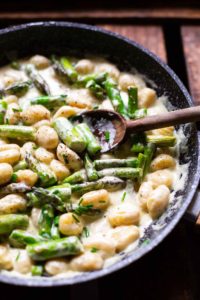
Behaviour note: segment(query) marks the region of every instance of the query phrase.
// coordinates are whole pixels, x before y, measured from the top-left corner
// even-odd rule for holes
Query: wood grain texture
[[[195,104],[200,104],[200,26],[183,26],[181,30],[182,38],[183,42],[183,46],[185,57],[187,69],[190,88]]]
[[[99,18],[106,19],[104,18],[115,19],[129,18],[140,19],[163,19],[161,18],[170,19],[175,19],[198,20],[200,17],[200,8],[189,8],[191,7],[179,8],[168,7],[162,8],[132,8],[128,9],[118,8],[113,7],[112,9],[92,9],[90,8],[78,10],[64,8],[59,11],[56,7],[54,11],[48,11],[48,7],[42,11],[35,11],[27,9],[26,11],[0,11],[0,20],[18,20],[22,19],[26,20],[55,19],[82,19],[93,18],[91,19]]]
[[[118,33],[128,38],[137,42],[150,50],[157,55],[163,60],[166,61],[166,53],[163,32],[161,26],[144,26],[124,25],[99,25],[105,29]]]

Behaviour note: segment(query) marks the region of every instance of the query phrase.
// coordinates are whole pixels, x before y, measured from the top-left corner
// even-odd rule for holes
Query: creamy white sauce
[[[91,237],[99,234],[106,237],[112,228],[107,218],[107,215],[122,203],[122,199],[124,192],[126,192],[126,196],[123,202],[130,205],[130,206],[140,208],[139,204],[136,197],[137,194],[133,187],[132,182],[127,182],[126,189],[110,193],[110,205],[104,213],[103,218],[83,218],[84,225],[88,227]],[[170,202],[174,201],[174,196],[177,191],[183,189],[188,176],[188,164],[180,165],[178,160],[180,147],[181,142],[183,147],[183,142],[187,140],[181,128],[174,133],[177,139],[177,144],[172,151],[176,160],[176,167],[170,170],[173,181],[173,185],[172,187],[173,191],[170,195]],[[50,88],[50,90],[53,95],[66,94],[70,97],[72,97],[76,94],[77,99],[81,101],[86,101],[87,95],[81,94],[79,90],[74,88],[69,87],[66,83],[62,83],[57,77],[51,66],[46,69],[39,71],[48,83]],[[156,100],[155,104],[148,108],[148,115],[154,115],[166,112],[167,110],[166,106],[167,97],[163,96]],[[10,67],[3,67],[0,71],[0,84],[4,81],[5,74],[9,76],[17,77],[18,79],[27,80],[27,78],[22,71],[11,70]],[[145,229],[151,224],[152,219],[148,213],[141,211],[140,224],[139,223],[140,235],[140,239],[143,235]],[[19,99],[19,104],[26,107],[27,99],[32,98],[39,95],[38,91],[34,87],[26,94]],[[92,105],[100,104],[100,107],[111,109],[112,105],[109,99],[104,100],[101,105],[98,100],[91,96],[90,101]],[[121,256],[117,254],[112,257],[105,259],[104,267],[107,267],[119,260]],[[75,276],[81,272],[70,271],[70,270],[65,273],[57,275],[55,277],[68,277]],[[130,245],[122,252],[131,252],[138,246],[138,240]],[[7,271],[3,270],[2,273],[6,273],[8,275],[21,276],[25,277],[30,275],[29,273],[24,275],[14,271]],[[138,74],[134,75],[141,87],[145,87],[144,77]],[[96,64],[95,71],[98,71],[101,64],[105,62],[103,59],[92,59]],[[120,92],[125,103],[127,104],[128,97],[126,92]],[[37,231],[31,222],[28,231],[34,233],[38,232]],[[108,158],[113,156],[109,154],[106,154],[101,156],[104,158]],[[154,227],[155,231],[160,229],[160,225],[155,225]],[[181,198],[176,204],[178,208],[182,200]],[[16,256],[16,250],[13,250],[13,257]],[[85,236],[82,241],[87,239]]]

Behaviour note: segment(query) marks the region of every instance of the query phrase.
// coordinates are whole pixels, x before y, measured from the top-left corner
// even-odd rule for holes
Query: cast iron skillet
[[[133,67],[153,81],[158,95],[166,94],[170,100],[169,109],[187,107],[192,105],[192,100],[185,87],[175,73],[157,57],[149,51],[136,43],[116,34],[91,26],[73,23],[57,22],[40,22],[21,25],[0,30],[0,65],[8,63],[10,59],[38,53],[48,55],[54,53],[72,55],[83,57],[85,55],[90,54],[107,58],[118,66],[122,70],[130,71]],[[146,230],[145,235],[140,241],[139,246],[136,250],[128,254],[120,253],[121,259],[110,267],[97,271],[85,273],[72,278],[38,278],[18,277],[15,275],[0,274],[0,281],[11,284],[29,286],[52,286],[69,285],[95,279],[106,275],[122,268],[137,260],[159,244],[173,229],[185,212],[193,197],[199,181],[200,162],[199,151],[199,139],[197,130],[193,123],[183,127],[187,138],[185,142],[189,146],[187,151],[183,145],[180,152],[180,163],[190,162],[189,173],[189,178],[183,190],[179,190],[175,196],[175,200],[161,218],[155,222]],[[149,84],[151,87],[151,80]]]

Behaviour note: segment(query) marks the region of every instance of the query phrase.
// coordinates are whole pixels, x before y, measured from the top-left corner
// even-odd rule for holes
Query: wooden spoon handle
[[[161,128],[174,125],[200,121],[200,106],[195,106],[197,107],[192,107],[174,111],[169,112],[157,115],[155,115],[135,120],[136,121],[128,121],[126,122],[127,126],[127,130],[136,132],[139,131],[144,131]]]

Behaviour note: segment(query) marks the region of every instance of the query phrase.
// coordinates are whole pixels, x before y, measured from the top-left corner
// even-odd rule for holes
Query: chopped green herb
[[[80,221],[76,216],[75,214],[72,214],[72,216],[76,222],[80,223]]]
[[[18,177],[16,173],[13,173],[11,177],[11,181],[13,182],[17,182]]]
[[[89,237],[90,233],[88,228],[86,227],[84,227],[83,230],[83,234],[86,238]]]
[[[20,257],[20,252],[19,250],[15,259],[15,261],[18,261]]]
[[[89,205],[83,206],[79,205],[74,211],[74,213],[80,216],[83,214],[88,213],[93,207],[93,205],[91,204]]]
[[[43,272],[43,266],[38,265],[34,265],[33,267],[32,265],[31,272],[33,276],[41,276]]]
[[[105,131],[104,133],[105,137],[105,140],[108,142],[110,139],[110,135],[109,131]]]
[[[91,252],[93,253],[97,253],[95,252],[99,251],[99,249],[95,247],[93,247],[92,249],[91,247]]]
[[[12,108],[13,112],[22,112],[22,109],[20,108]]]
[[[94,105],[93,108],[93,110],[95,110],[99,109],[99,106],[98,105]]]
[[[124,192],[121,199],[121,202],[124,202],[125,198],[127,193],[125,192]]]
[[[150,239],[145,239],[142,243],[142,245],[148,245],[150,243]]]
[[[9,121],[6,117],[5,124],[9,125]]]

